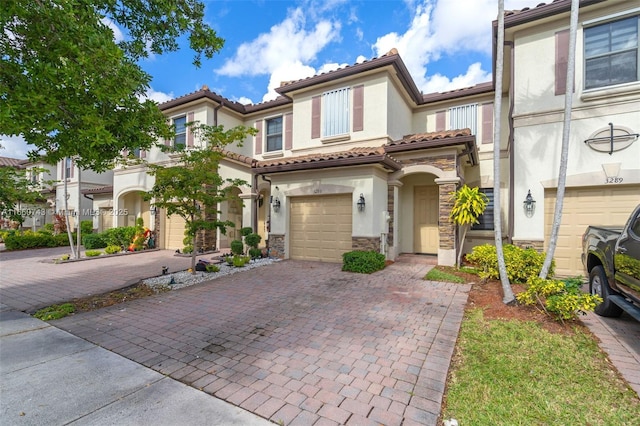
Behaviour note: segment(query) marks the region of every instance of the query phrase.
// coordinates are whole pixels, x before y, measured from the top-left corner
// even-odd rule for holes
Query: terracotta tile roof
[[[106,194],[113,193],[113,186],[109,185],[110,186],[104,186],[86,189],[81,190],[82,195],[83,194]]]
[[[1,157],[0,155],[0,167],[18,167],[20,164],[24,160],[7,157]]]
[[[445,92],[439,92],[423,95],[423,102],[428,103],[439,101],[480,94],[489,93],[493,92],[493,82],[484,82],[470,87],[453,90]]]
[[[354,148],[347,151],[312,154],[302,156],[290,157],[258,161],[254,166],[258,173],[267,172],[288,171],[308,169],[318,169],[342,166],[380,163],[392,169],[396,170],[401,167],[393,158],[387,155],[384,147],[378,147],[376,148]]]
[[[523,23],[530,22],[565,12],[570,11],[571,5],[571,0],[555,0],[547,3],[541,2],[532,8],[528,7],[518,10],[505,10],[505,28]],[[607,0],[580,0],[580,8],[602,2]],[[497,21],[494,21],[494,26],[497,26]]]
[[[391,142],[385,145],[386,152],[399,152],[443,147],[464,146],[464,153],[469,155],[471,164],[477,164],[478,158],[477,151],[477,147],[475,143],[475,136],[472,135],[470,129],[460,129],[458,130],[453,130],[415,134],[406,136],[399,140]]]
[[[296,90],[328,82],[367,71],[388,66],[393,66],[397,72],[396,74],[409,94],[417,104],[422,104],[422,95],[409,73],[397,50],[394,48],[385,54],[375,58],[324,73],[319,74],[303,79],[287,82],[275,89],[277,93],[284,94]]]
[[[231,160],[242,163],[248,165],[252,167],[257,161],[257,160],[247,156],[226,150],[220,150],[225,157]]]

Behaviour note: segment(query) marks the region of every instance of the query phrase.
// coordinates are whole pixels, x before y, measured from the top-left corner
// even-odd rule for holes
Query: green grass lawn
[[[593,337],[576,327],[570,336],[548,332],[535,322],[484,320],[482,309],[468,311],[462,324],[456,353],[450,372],[443,413],[443,419],[456,418],[461,426],[468,425],[640,425],[640,400],[608,362]]]

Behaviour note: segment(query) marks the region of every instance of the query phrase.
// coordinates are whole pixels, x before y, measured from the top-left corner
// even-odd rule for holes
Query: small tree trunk
[[[458,252],[456,268],[460,268],[461,264],[461,259],[463,251],[463,246],[467,231],[468,231],[469,227],[469,225],[463,225],[459,227],[460,236],[459,234]]]
[[[192,238],[192,247],[193,247],[192,251],[191,260],[191,264],[192,274],[195,275],[196,273],[195,264],[196,266],[196,245],[195,247],[196,241],[196,236],[195,234]]]
[[[568,163],[568,152],[570,132],[572,104],[574,84],[575,64],[575,55],[576,35],[578,23],[579,5],[579,0],[572,0],[571,7],[568,58],[567,68],[564,116],[560,165],[558,179],[557,195],[551,233],[547,253],[539,277],[544,279],[547,277],[554,255],[561,221],[566,182],[566,175]]]
[[[73,238],[71,230],[70,222],[69,217],[70,219],[68,208],[68,190],[67,177],[66,170],[67,172],[66,163],[66,159],[65,157],[63,167],[64,171],[63,175],[64,185],[64,205],[67,233],[70,245],[71,253],[71,257],[76,258],[76,254],[75,254]]]
[[[494,137],[494,227],[495,243],[497,254],[498,266],[503,292],[503,303],[507,304],[511,304],[515,302],[515,297],[508,278],[502,243],[502,230],[500,192],[500,161],[501,129],[500,120],[501,116],[502,94],[502,85],[504,62],[504,0],[499,0],[496,69],[496,79],[494,105],[495,112]]]

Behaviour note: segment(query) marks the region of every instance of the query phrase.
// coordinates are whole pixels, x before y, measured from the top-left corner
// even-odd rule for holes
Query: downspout
[[[271,209],[270,204],[269,202],[268,214],[265,214],[265,219],[267,223],[267,228],[266,230],[267,234],[267,238],[265,238],[265,242],[268,255],[269,253],[269,239],[268,237],[270,233],[271,229]],[[270,179],[265,177],[264,174],[259,174],[262,179],[262,180],[269,183],[269,191],[271,194],[271,187],[272,183]],[[267,203],[267,200],[263,201]]]
[[[217,126],[218,124],[218,110],[222,108],[224,105],[224,101],[220,101],[220,103],[218,106],[214,107],[214,126]]]
[[[505,41],[505,45],[510,46],[510,55],[511,63],[509,83],[509,107],[508,118],[509,130],[507,151],[509,155],[509,200],[507,240],[508,244],[512,244],[514,229],[514,207],[515,203],[514,196],[515,192],[514,183],[514,128],[513,121],[514,99],[514,87],[515,53],[515,46],[513,41]]]

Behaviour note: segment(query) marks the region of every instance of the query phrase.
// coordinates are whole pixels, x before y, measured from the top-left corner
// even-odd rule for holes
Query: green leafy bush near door
[[[343,254],[343,265],[342,270],[352,272],[369,274],[381,270],[385,267],[385,257],[383,254],[373,251],[351,251]]]

